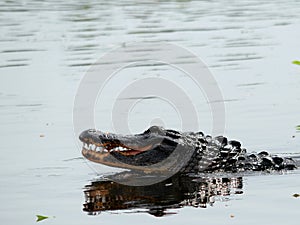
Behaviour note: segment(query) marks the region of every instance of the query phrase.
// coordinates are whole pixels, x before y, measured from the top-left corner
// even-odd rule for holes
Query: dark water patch
[[[241,64],[233,63],[228,63],[226,64],[222,63],[224,64],[217,63],[219,64],[213,64],[208,66],[212,68],[225,67],[233,67],[238,66]]]
[[[70,51],[74,51],[74,52],[78,51],[82,51],[94,49],[96,50],[99,46],[100,45],[92,44],[84,44],[86,45],[72,46],[67,49]]]
[[[205,47],[210,45],[207,43],[193,43],[188,45],[190,46],[188,47],[197,47],[195,48],[200,47]]]
[[[231,41],[233,42],[230,42],[224,45],[225,48],[243,47],[251,47],[264,46],[268,46],[268,45],[257,43],[259,42],[253,42],[247,41],[237,42]],[[270,43],[269,46],[271,45]]]
[[[96,32],[100,30],[98,29],[97,29],[93,27],[94,28],[79,28],[71,29],[70,32],[75,33],[84,33],[89,32],[87,33],[92,32]]]
[[[145,24],[137,26],[137,29],[145,30],[146,29],[155,29],[160,28],[163,26],[159,24],[159,25],[148,23],[150,24]]]
[[[137,52],[135,53],[144,52],[148,52],[161,51],[161,49],[157,48],[146,48],[146,47],[142,49],[128,48],[127,50],[126,45],[126,43],[124,43],[123,46],[124,47],[126,52]]]
[[[42,104],[2,104],[1,103],[0,108],[4,108],[9,109],[16,107],[21,109],[22,108],[26,109],[27,110],[35,111],[39,111],[42,106],[45,106]],[[2,96],[0,97],[4,100],[6,100],[10,97],[6,96]],[[21,111],[19,110],[14,110],[16,113],[17,114]]]
[[[214,103],[225,102],[223,103],[230,102],[235,102],[243,100],[241,99],[225,99],[223,100],[219,100],[211,101],[207,102],[210,104],[210,103]]]
[[[242,66],[239,64],[238,66],[234,67],[224,67],[224,70],[231,71],[238,71],[250,69],[249,67]]]
[[[35,36],[35,34],[33,33],[29,33],[25,34],[26,33],[22,34],[16,34],[13,36],[18,37],[28,37]]]
[[[0,39],[0,42],[14,42],[19,41],[17,39],[13,39],[9,38],[11,39]]]
[[[96,53],[95,50],[91,49],[88,49],[79,51],[74,51],[66,50],[72,53],[71,56],[75,56],[75,57],[79,56],[77,57],[83,56],[87,56],[94,55]]]
[[[0,68],[4,68],[15,67],[19,67],[28,66],[29,64],[24,63],[20,63],[18,64],[14,64],[0,65]]]
[[[13,8],[8,8],[4,9],[0,7],[0,12],[7,12],[11,13],[15,12],[19,13],[17,12],[26,12],[31,11],[31,10],[19,8],[11,7]]]
[[[96,59],[87,56],[85,57],[81,57],[83,56],[79,57],[75,56],[76,57],[66,59],[66,61],[70,62],[79,61],[91,61]]]
[[[101,35],[97,33],[93,33],[95,34],[79,34],[75,36],[79,38],[87,39],[91,40],[96,37],[101,37]]]
[[[133,31],[129,31],[128,34],[150,34],[165,33],[169,33],[182,32],[193,31],[191,32],[198,31],[212,31],[217,29],[207,28],[196,28],[194,29],[168,29],[152,30],[141,30]]]
[[[206,32],[211,31],[230,30],[241,29],[244,27],[236,26],[227,26],[223,27],[214,27],[208,28],[210,27],[206,27],[198,28],[200,27],[188,28],[184,28],[176,29],[178,28],[162,29],[148,29],[132,31],[129,31],[128,34],[149,34],[166,33],[170,33],[189,32]]]
[[[278,22],[273,24],[275,25],[273,26],[286,26],[291,24],[291,22]]]
[[[81,161],[85,160],[84,157],[77,157],[73,158],[62,160],[66,162],[71,161],[76,161],[80,160]]]
[[[138,97],[129,97],[125,98],[127,97],[123,98],[119,98],[116,100],[149,100],[156,99],[160,99],[160,97],[156,96],[142,96]]]
[[[167,65],[163,63],[150,62],[148,63],[138,63],[132,64],[128,67],[133,68],[146,67],[144,68],[155,67]]]
[[[75,63],[73,64],[68,64],[69,67],[87,67],[95,64],[91,63]]]
[[[36,52],[47,51],[44,49],[11,49],[9,50],[4,50],[0,52],[3,53],[14,53],[29,52]]]
[[[93,5],[91,4],[84,4],[76,6],[76,10],[83,11],[89,10],[93,8]]]
[[[20,26],[20,24],[18,23],[1,23],[2,26],[9,27],[14,27],[14,28],[18,26]]]
[[[235,53],[221,54],[217,54],[214,56],[223,57],[243,57],[256,56],[257,54],[258,53],[246,52],[244,53]]]
[[[39,107],[44,105],[42,104],[18,104],[14,106],[18,107]]]
[[[17,2],[13,2],[5,3],[4,5],[0,5],[0,12],[12,13],[33,12],[43,12],[41,11],[48,12],[71,11],[73,11],[76,6],[75,2],[67,2],[67,3],[56,1],[49,2],[45,1],[29,1],[25,4]]]
[[[238,58],[232,58],[220,59],[217,61],[224,62],[239,61],[254,60],[261,59],[264,57],[255,56],[257,57],[246,57],[240,58],[242,57]]]
[[[124,30],[124,27],[117,25],[113,25],[111,26],[107,26],[103,27],[103,29],[101,30],[106,31],[117,31]]]
[[[251,83],[239,84],[236,86],[241,87],[256,86],[265,84],[265,82],[254,82],[256,83]]]
[[[222,55],[215,55],[222,58],[217,61],[220,62],[224,62],[241,61],[250,60],[261,59],[262,57],[257,55],[256,53],[238,53],[234,54],[232,53],[228,53],[230,54]]]
[[[17,58],[15,59],[8,59],[5,61],[10,62],[17,62],[30,61],[30,59],[22,58],[18,58],[20,59]]]
[[[132,62],[135,64],[131,64],[131,65],[127,67],[134,68],[144,67],[147,68],[154,69],[154,67],[169,66],[171,67],[171,65],[169,65],[166,63],[153,62],[147,63],[136,63]],[[195,61],[191,61],[187,60],[186,61],[180,60],[182,61],[174,61],[175,64],[178,65],[195,64]]]
[[[62,174],[49,174],[46,176],[51,177],[59,177],[64,175]]]
[[[93,18],[71,18],[67,19],[68,21],[77,23],[79,22],[83,23],[81,22],[93,22],[99,20],[99,18],[95,17],[91,17]]]
[[[222,40],[227,39],[223,36],[214,36],[209,39],[213,40]]]

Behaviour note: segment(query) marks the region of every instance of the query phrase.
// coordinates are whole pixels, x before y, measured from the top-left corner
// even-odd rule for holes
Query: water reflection
[[[173,214],[175,212],[169,212],[170,209],[176,209],[186,207],[206,208],[214,205],[216,201],[225,200],[230,200],[229,196],[243,194],[243,181],[242,177],[191,177],[178,174],[162,182],[147,186],[128,186],[114,182],[112,178],[103,178],[85,186],[84,194],[85,198],[85,202],[82,209],[90,215],[96,215],[103,211],[108,211],[123,210],[121,212],[140,213],[145,212],[157,217]],[[127,172],[122,174],[127,180],[131,173]],[[117,177],[121,177],[119,173]]]

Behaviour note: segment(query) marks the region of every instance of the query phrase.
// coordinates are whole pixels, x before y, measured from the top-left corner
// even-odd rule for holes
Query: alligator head
[[[102,164],[115,167],[128,169],[141,170],[142,166],[144,171],[148,166],[161,162],[169,157],[179,145],[184,146],[188,146],[188,143],[183,145],[182,133],[172,130],[167,130],[157,126],[153,126],[141,134],[129,135],[121,135],[103,132],[90,129],[82,132],[79,138],[83,143],[82,153],[84,157],[91,161]],[[168,164],[163,167],[157,168],[157,171],[163,171],[168,169]],[[190,147],[191,151],[194,151],[193,147],[191,144]]]

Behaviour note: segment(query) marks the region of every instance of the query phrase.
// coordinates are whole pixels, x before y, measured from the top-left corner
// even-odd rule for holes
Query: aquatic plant
[[[294,60],[292,63],[296,65],[300,65],[300,61]]]
[[[37,222],[50,218],[48,216],[38,215],[36,215],[37,219],[36,222]]]

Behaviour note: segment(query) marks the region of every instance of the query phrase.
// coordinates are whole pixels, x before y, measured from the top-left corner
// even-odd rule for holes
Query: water
[[[80,81],[91,65],[107,52],[131,42],[145,41],[153,43],[170,42],[188,49],[201,58],[211,70],[222,92],[226,109],[226,136],[240,140],[250,150],[268,149],[271,153],[299,153],[299,135],[294,127],[299,124],[299,102],[300,68],[290,62],[299,59],[300,2],[296,1],[244,1],[240,2],[218,1],[124,1],[120,2],[92,1],[21,1],[2,1],[0,9],[1,32],[0,37],[0,133],[2,143],[0,163],[1,195],[0,219],[3,224],[34,224],[36,214],[54,216],[42,223],[62,224],[105,223],[114,224],[140,222],[147,224],[155,222],[162,224],[202,223],[211,224],[252,224],[257,221],[269,224],[297,224],[300,201],[291,195],[299,192],[299,171],[281,175],[256,175],[243,177],[243,194],[231,195],[229,199],[219,198],[212,207],[202,208],[187,207],[171,210],[172,214],[159,218],[140,212],[107,211],[93,217],[82,211],[85,200],[83,190],[96,176],[90,165],[82,159],[77,141],[73,135],[72,114],[74,98]],[[129,116],[131,132],[140,132],[152,123],[162,123],[169,127],[180,129],[180,120],[172,107],[158,99],[149,98],[139,102]],[[209,109],[204,98],[198,100],[197,90],[190,88],[189,79],[177,71],[173,76],[165,69],[146,66],[123,70],[128,83],[141,77],[164,76],[183,86],[198,107],[201,130],[209,133],[212,127]],[[96,125],[103,130],[113,130],[109,118],[109,103],[119,101],[115,96],[116,89],[109,89],[118,85],[125,80],[117,80],[107,86],[104,105],[96,105]],[[112,173],[114,169],[102,166],[103,173]],[[109,90],[114,96],[110,99]]]

